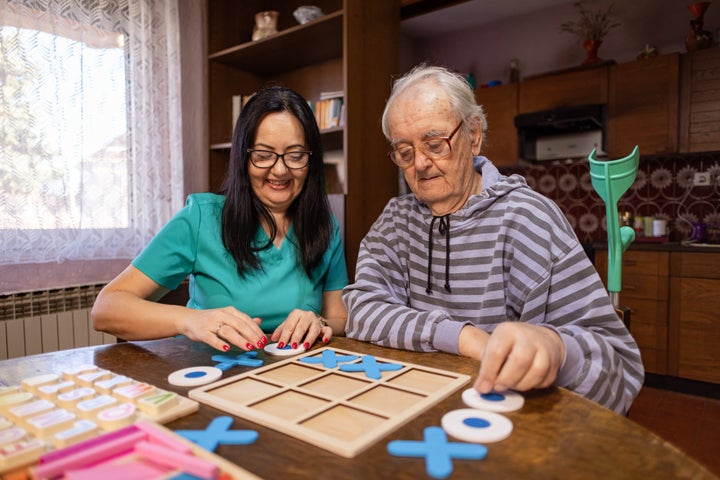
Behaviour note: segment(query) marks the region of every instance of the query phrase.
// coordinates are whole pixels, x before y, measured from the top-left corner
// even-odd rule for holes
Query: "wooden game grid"
[[[355,352],[325,347],[197,388],[189,391],[189,397],[213,407],[268,427],[347,458],[352,458],[385,436],[468,383],[471,378],[467,375],[376,357],[377,364],[389,363],[403,365],[401,369],[394,371],[382,371],[380,380],[368,378],[364,372],[344,372],[339,370],[340,365],[361,363],[363,355]],[[330,369],[319,363],[306,363],[299,360],[306,357],[321,357],[324,350],[332,350],[338,355],[353,355],[359,357],[351,362],[338,363],[337,367]]]

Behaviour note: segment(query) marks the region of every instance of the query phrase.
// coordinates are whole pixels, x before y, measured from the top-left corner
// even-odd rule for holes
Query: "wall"
[[[578,19],[577,9],[571,3],[532,13],[427,39],[402,38],[401,56],[403,72],[419,62],[444,65],[463,73],[474,73],[478,85],[497,79],[507,84],[509,73],[508,66],[510,59],[517,58],[520,64],[521,78],[578,66],[586,56],[577,37],[559,31],[559,26],[563,21]],[[641,157],[637,180],[619,202],[619,209],[635,215],[651,215],[667,219],[671,229],[671,240],[679,241],[689,237],[690,224],[677,218],[681,212],[690,222],[701,221],[720,226],[720,186],[691,188],[688,178],[696,171],[720,172],[720,151],[705,154]],[[647,44],[658,47],[661,53],[686,52],[684,42],[692,16],[687,9],[688,0],[638,0],[614,3],[614,16],[622,25],[608,35],[599,52],[601,58],[622,63],[635,60],[637,53]],[[569,164],[559,163],[507,170],[503,173],[518,173],[525,176],[531,187],[556,201],[568,218],[582,242],[606,241],[605,205],[589,183],[589,164],[585,160]],[[705,16],[704,28],[712,32],[717,43],[720,33],[720,5],[711,5]],[[719,230],[710,230],[710,241],[720,241]],[[594,5],[608,5],[606,1]]]

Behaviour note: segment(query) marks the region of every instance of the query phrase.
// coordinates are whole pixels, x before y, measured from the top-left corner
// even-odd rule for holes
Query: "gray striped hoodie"
[[[502,321],[520,321],[548,327],[559,333],[566,347],[566,355],[555,384],[569,389],[619,413],[627,411],[642,385],[644,372],[637,345],[615,312],[602,282],[578,241],[570,225],[555,203],[530,189],[520,175],[502,176],[486,157],[475,157],[475,167],[483,176],[483,192],[470,197],[463,208],[445,217],[434,218],[429,208],[410,194],[391,199],[361,243],[354,282],[343,290],[343,299],[348,309],[346,336],[384,346],[417,351],[458,353],[458,340],[461,329],[469,324],[490,332]]]

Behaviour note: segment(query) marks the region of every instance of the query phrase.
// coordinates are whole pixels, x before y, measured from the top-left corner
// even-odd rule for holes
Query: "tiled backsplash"
[[[717,243],[720,239],[720,152],[707,153],[641,157],[636,180],[618,202],[618,210],[622,212],[629,211],[632,216],[650,216],[667,220],[670,231],[670,241],[682,241],[690,236],[691,222],[703,222],[709,225],[709,240]],[[581,242],[606,241],[605,205],[591,184],[588,162],[580,160],[572,163],[539,164],[530,168],[502,169],[504,174],[518,173],[524,176],[533,189],[554,200],[566,215]],[[708,171],[713,183],[709,186],[692,186],[694,173]]]

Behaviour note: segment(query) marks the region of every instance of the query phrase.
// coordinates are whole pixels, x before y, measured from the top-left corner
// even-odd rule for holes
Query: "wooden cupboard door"
[[[720,304],[720,279],[695,278],[691,277],[671,277],[670,285],[671,301],[670,313],[669,374],[680,377],[709,382],[720,383]]]
[[[676,152],[678,145],[679,64],[679,55],[674,53],[666,55],[610,66],[609,82],[608,117],[606,146],[609,158],[621,158],[627,156],[637,144],[641,155],[647,155]]]
[[[664,375],[668,373],[667,367],[668,337],[668,324],[667,320],[668,302],[649,299],[643,299],[630,297],[621,293],[621,304],[630,309],[630,331],[640,350],[644,367],[646,372]]]
[[[592,104],[605,104],[608,100],[608,67],[605,65],[597,67],[580,69],[564,72],[528,78],[521,83],[519,89],[519,113],[528,113],[569,106],[578,106]]]
[[[498,167],[509,166],[516,166],[518,162],[518,137],[517,130],[514,124],[514,119],[518,112],[518,84],[508,84],[495,87],[478,89],[474,93],[479,104],[483,106],[487,119],[488,125],[486,136],[483,140],[481,154],[487,157]]]
[[[622,264],[622,290],[619,298],[621,306],[630,309],[630,332],[638,345],[646,372],[663,375],[668,373],[668,291],[669,253],[661,251],[644,251],[633,250],[624,252]],[[607,276],[607,258],[606,251],[598,251],[596,255],[595,266],[605,283]]]
[[[720,150],[720,48],[712,48],[689,53],[681,56],[680,133],[680,152],[693,152],[716,151]]]

